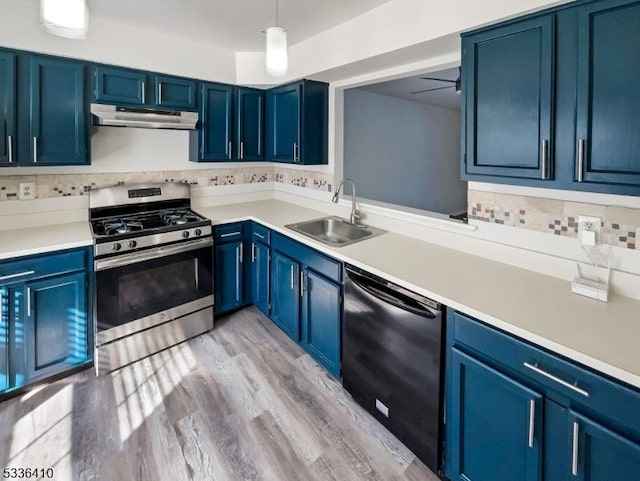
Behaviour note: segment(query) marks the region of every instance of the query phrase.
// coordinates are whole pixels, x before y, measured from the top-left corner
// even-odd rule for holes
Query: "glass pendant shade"
[[[73,39],[82,39],[87,37],[89,13],[86,0],[41,0],[41,20],[43,28],[49,33],[58,36]]]
[[[288,67],[287,34],[283,28],[279,27],[271,27],[266,30],[266,69],[268,74],[275,77],[282,76],[286,74]]]

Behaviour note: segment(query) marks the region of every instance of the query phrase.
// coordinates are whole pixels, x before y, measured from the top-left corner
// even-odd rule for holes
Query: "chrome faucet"
[[[350,179],[346,178],[339,182],[337,186],[334,194],[332,198],[332,203],[337,203],[339,199],[339,193],[345,182],[349,182],[352,187],[352,208],[350,216],[350,222],[353,224],[358,224],[361,219],[360,213],[356,207],[356,185],[354,181]]]

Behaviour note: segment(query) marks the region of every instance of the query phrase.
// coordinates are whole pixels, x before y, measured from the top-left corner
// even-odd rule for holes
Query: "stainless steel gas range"
[[[190,210],[190,188],[187,184],[125,185],[90,191],[90,219],[94,240],[94,260],[95,281],[94,304],[95,334],[95,364],[97,374],[108,372],[205,332],[213,328],[213,267],[211,222]]]

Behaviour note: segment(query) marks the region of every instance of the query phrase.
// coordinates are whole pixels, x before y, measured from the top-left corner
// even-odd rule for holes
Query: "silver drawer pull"
[[[578,461],[579,439],[579,426],[578,422],[574,421],[573,424],[573,428],[572,451],[572,457],[571,472],[573,476],[578,476]]]
[[[220,235],[221,238],[224,238],[232,236],[240,235],[242,233],[238,231],[236,232],[234,232],[223,234]]]
[[[265,236],[259,233],[255,232],[254,231],[254,235],[264,240],[265,238]]]
[[[30,271],[26,271],[18,273],[2,276],[0,276],[0,281],[17,278],[34,274],[36,272],[32,270]]]
[[[589,397],[589,393],[585,390],[580,388],[576,385],[572,384],[549,373],[539,368],[537,364],[532,364],[525,362],[522,364],[527,368],[565,387],[586,397]]]

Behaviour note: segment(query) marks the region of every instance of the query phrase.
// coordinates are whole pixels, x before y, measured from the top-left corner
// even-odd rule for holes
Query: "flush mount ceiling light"
[[[268,74],[274,77],[280,77],[286,74],[288,67],[287,34],[285,29],[279,26],[279,9],[278,0],[276,0],[276,26],[267,28],[266,33],[266,70]]]
[[[85,39],[87,34],[89,13],[86,0],[41,0],[41,20],[43,28],[49,33],[61,37],[73,39]]]

